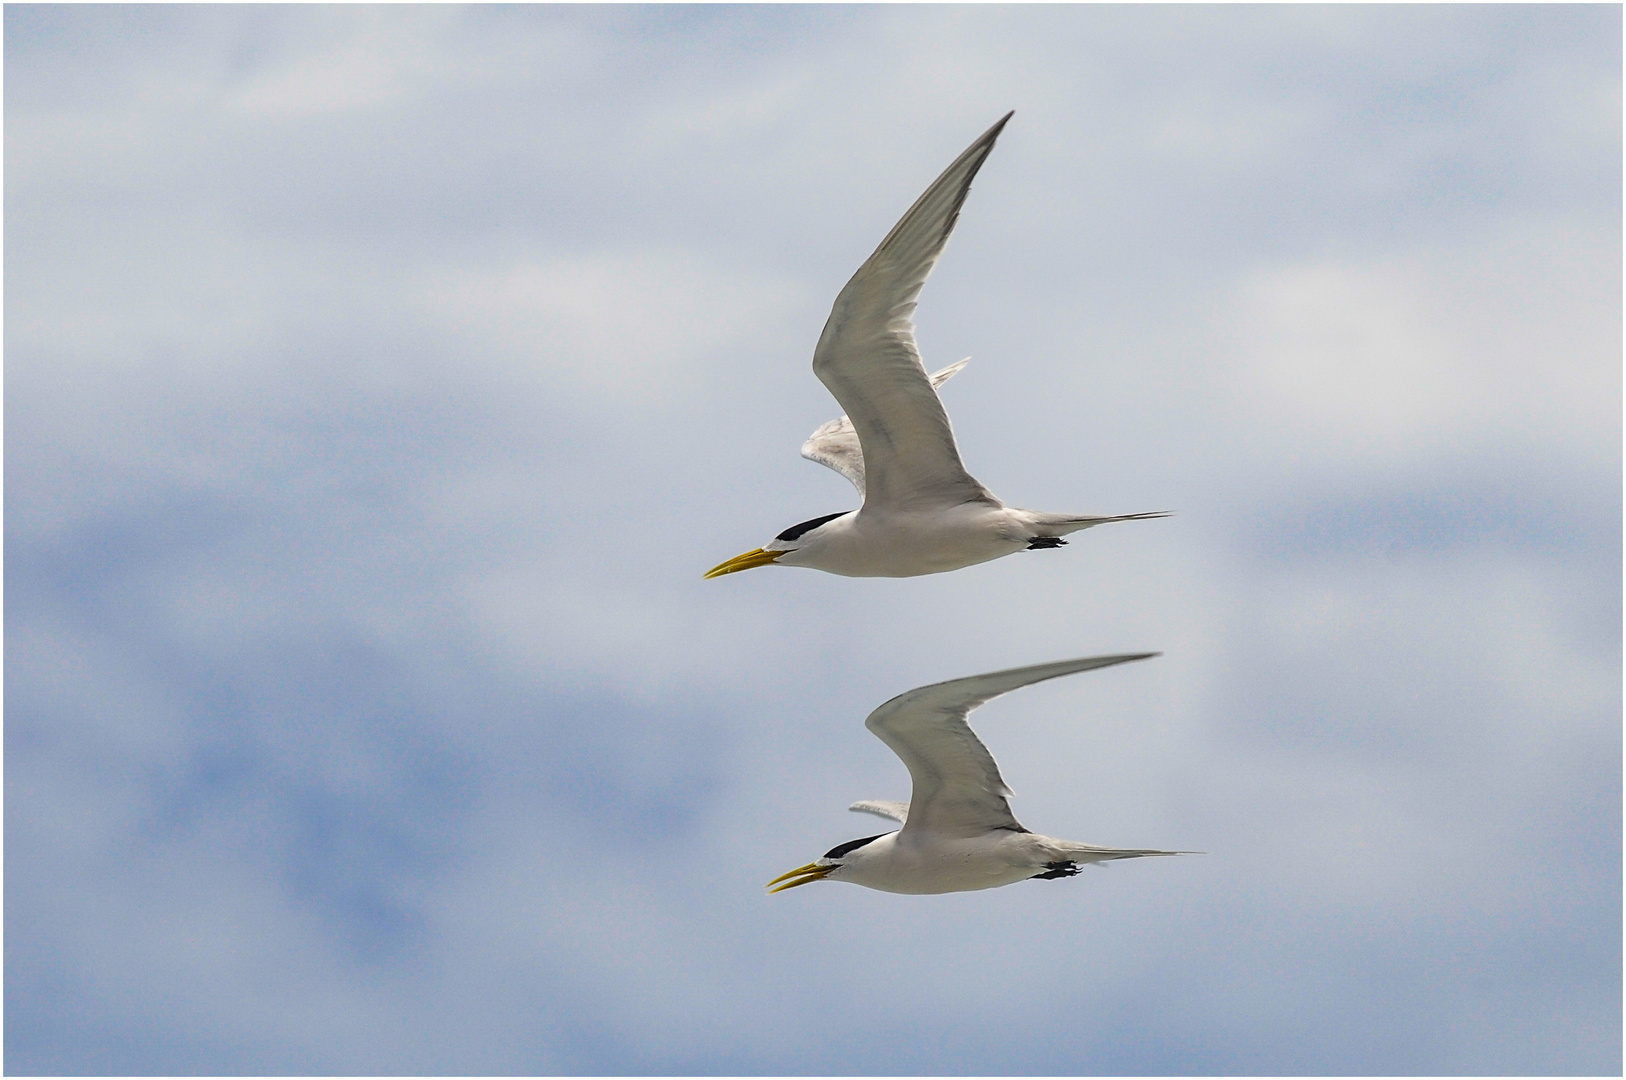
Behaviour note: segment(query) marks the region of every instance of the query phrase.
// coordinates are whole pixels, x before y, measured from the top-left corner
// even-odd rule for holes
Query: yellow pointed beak
[[[772,563],[787,552],[781,551],[768,551],[758,548],[730,559],[707,571],[703,576],[708,579]]]
[[[836,868],[836,864],[821,865],[817,864],[808,864],[776,877],[766,885],[770,893],[775,893],[822,879]]]

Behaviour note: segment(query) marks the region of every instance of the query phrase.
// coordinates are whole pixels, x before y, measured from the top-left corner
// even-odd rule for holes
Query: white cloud
[[[8,9],[8,945],[8,1051],[11,1070],[456,1072],[1067,1071],[1431,1072],[1618,1067],[1618,966],[1589,944],[1618,931],[1618,611],[1613,605],[1619,449],[1619,195],[1586,179],[1618,168],[1618,16],[1608,9],[964,9],[174,9],[138,35],[95,31],[117,10]],[[921,308],[926,348],[979,360],[945,395],[975,470],[1012,500],[1053,508],[1179,511],[1172,520],[1093,529],[1069,546],[915,581],[855,581],[780,569],[702,582],[704,568],[852,495],[794,451],[835,408],[806,366],[829,296],[945,159],[1010,105],[1020,109]],[[1195,848],[1211,854],[966,896],[906,899],[833,885],[764,898],[765,879],[873,826],[845,803],[905,794],[903,768],[860,724],[869,708],[915,684],[1039,659],[1155,647],[1164,658],[1013,695],[977,715],[1032,827],[1087,840]]]
[[[444,42],[461,17],[455,8],[426,8],[394,12],[366,7],[333,13],[333,17],[304,27],[309,36],[262,68],[250,80],[234,88],[228,105],[249,113],[300,118],[372,108],[439,81],[445,66]]]
[[[611,253],[527,259],[500,267],[438,268],[415,282],[416,302],[467,342],[462,347],[524,378],[550,385],[566,379],[575,389],[616,401],[670,402],[673,394],[692,395],[697,374],[717,352],[737,348],[785,313],[793,293],[784,283],[761,273],[748,274],[684,252],[648,250],[621,255]]]
[[[1224,328],[1238,362],[1229,404],[1261,427],[1274,426],[1296,456],[1328,456],[1392,466],[1422,452],[1440,454],[1474,443],[1513,439],[1572,445],[1585,439],[1583,454],[1600,464],[1618,453],[1619,337],[1618,276],[1597,273],[1610,262],[1607,248],[1563,225],[1523,226],[1464,245],[1361,260],[1329,259],[1260,269],[1238,290]]]

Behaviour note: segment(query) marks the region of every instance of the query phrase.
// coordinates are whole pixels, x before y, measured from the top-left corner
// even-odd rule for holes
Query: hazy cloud
[[[11,1072],[1608,1073],[1620,1070],[1620,16],[1617,8],[11,7],[7,16],[7,1071]],[[1061,511],[1177,510],[1172,520],[1095,529],[1069,546],[926,579],[861,581],[773,570],[702,582],[703,569],[808,517],[853,505],[847,483],[795,456],[802,438],[838,411],[807,365],[831,298],[909,202],[987,123],[1016,107],[917,315],[928,365],[975,359],[943,392],[970,469],[1010,502]],[[925,682],[1046,659],[1143,647],[1162,659],[1028,690],[977,715],[1032,827],[1079,839],[1209,852],[977,894],[904,898],[830,885],[764,899],[762,881],[870,828],[846,803],[907,796],[907,774],[860,722],[885,697]]]

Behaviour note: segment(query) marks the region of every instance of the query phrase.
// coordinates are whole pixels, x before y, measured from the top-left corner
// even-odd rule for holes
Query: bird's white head
[[[783,556],[816,541],[820,529],[835,520],[849,515],[854,511],[843,511],[802,522],[783,531],[765,546],[742,554],[717,565],[703,575],[707,579],[777,562]]]
[[[822,857],[814,862],[785,873],[766,884],[771,894],[830,877],[845,867],[862,860],[866,855],[875,850],[872,846],[875,841],[895,835],[895,833],[883,833],[850,841],[833,848]]]

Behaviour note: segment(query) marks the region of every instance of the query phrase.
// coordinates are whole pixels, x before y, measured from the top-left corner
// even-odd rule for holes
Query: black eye
[[[794,541],[806,533],[836,518],[844,516],[853,511],[843,511],[806,521],[792,527],[779,534],[776,539],[783,541]]]
[[[883,836],[891,834],[884,833],[847,842],[836,847],[827,852],[824,858],[829,859],[837,859]]]

